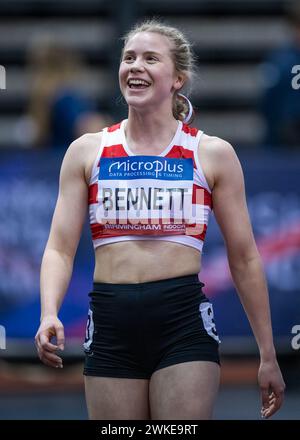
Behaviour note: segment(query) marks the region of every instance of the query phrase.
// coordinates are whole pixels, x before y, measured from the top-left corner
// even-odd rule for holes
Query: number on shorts
[[[93,317],[93,313],[91,309],[89,309],[88,314],[88,316],[86,328],[85,341],[83,345],[84,349],[89,351],[90,350],[90,346],[93,340],[94,326]]]
[[[206,301],[199,304],[199,311],[201,315],[204,327],[207,333],[212,337],[218,342],[220,343],[221,342],[218,336],[214,319],[214,314],[212,304]]]

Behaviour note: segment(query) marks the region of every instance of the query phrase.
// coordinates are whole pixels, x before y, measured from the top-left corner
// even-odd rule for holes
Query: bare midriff
[[[199,273],[201,268],[201,252],[192,247],[162,240],[158,241],[150,240],[129,240],[121,242],[98,246],[95,252],[95,259],[94,282],[101,282],[121,284],[137,283],[153,281]]]

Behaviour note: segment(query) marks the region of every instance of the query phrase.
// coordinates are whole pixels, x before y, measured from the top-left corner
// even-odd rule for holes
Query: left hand
[[[258,381],[261,391],[262,408],[261,413],[262,418],[268,418],[272,416],[281,406],[284,400],[284,396],[285,384],[278,364],[276,359],[269,361],[261,361],[258,373]]]

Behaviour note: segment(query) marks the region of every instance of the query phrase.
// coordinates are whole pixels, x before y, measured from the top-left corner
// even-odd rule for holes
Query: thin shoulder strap
[[[206,179],[205,176],[203,169],[200,163],[199,157],[201,156],[201,149],[202,139],[204,132],[205,131],[199,130],[195,138],[194,151],[194,159],[197,167],[197,171],[198,177],[202,186],[210,193],[211,193],[211,191]]]
[[[100,145],[98,149],[97,155],[93,165],[91,176],[90,183],[95,183],[96,180],[97,182],[99,170],[99,163],[101,155],[103,151],[103,149],[107,142],[107,135],[108,135],[107,131],[107,127],[104,127],[101,132],[101,140]]]

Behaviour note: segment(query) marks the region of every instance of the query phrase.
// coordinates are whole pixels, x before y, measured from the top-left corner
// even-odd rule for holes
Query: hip
[[[94,324],[102,334],[122,334],[136,339],[140,338],[142,344],[150,339],[153,343],[161,338],[174,333],[185,335],[195,331],[197,335],[211,336],[215,341],[219,342],[215,326],[212,303],[206,296],[203,291],[204,284],[198,278],[198,274],[169,278],[161,280],[133,284],[127,283],[104,283],[94,282],[93,289],[89,294],[90,298],[90,313]]]

